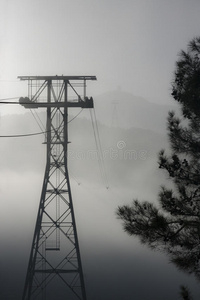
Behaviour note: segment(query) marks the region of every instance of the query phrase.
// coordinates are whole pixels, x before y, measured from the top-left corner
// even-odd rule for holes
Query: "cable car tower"
[[[67,147],[69,142],[68,139],[68,108],[72,107],[87,108],[93,108],[93,99],[86,97],[86,82],[89,80],[96,80],[96,76],[19,76],[20,80],[28,80],[28,97],[20,98],[19,102],[26,108],[46,108],[47,113],[46,130],[46,166],[38,213],[33,238],[27,272],[22,300],[78,300],[76,299],[86,300],[86,295],[82,265],[74,212],[68,169]]]

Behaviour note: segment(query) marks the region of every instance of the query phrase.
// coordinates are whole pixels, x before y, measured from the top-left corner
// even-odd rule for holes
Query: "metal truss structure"
[[[78,239],[68,169],[67,153],[68,139],[68,107],[93,108],[93,99],[86,98],[86,84],[87,80],[96,80],[96,76],[19,76],[20,80],[28,80],[28,97],[20,98],[19,102],[26,108],[36,108],[45,107],[47,111],[46,136],[47,158],[46,167],[36,223],[26,277],[23,295],[23,300],[52,300],[57,299],[62,300],[75,300],[77,299],[86,300],[86,294]]]

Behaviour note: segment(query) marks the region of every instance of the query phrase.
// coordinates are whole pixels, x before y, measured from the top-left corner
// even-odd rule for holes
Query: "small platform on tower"
[[[30,108],[49,107],[74,107],[89,108],[93,108],[93,97],[88,98],[86,95],[86,82],[89,80],[97,80],[96,76],[60,76],[57,75],[53,76],[19,76],[18,78],[21,80],[28,81],[28,96],[19,98],[19,103],[26,108]],[[80,88],[81,92],[79,93]]]

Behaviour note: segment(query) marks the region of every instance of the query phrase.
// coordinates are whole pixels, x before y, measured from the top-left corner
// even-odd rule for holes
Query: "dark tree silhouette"
[[[192,298],[189,291],[185,286],[181,286],[180,289],[180,293],[181,299],[186,300],[192,300]]]
[[[189,43],[187,52],[181,51],[176,65],[172,87],[172,95],[175,101],[179,102],[182,113],[182,117],[177,117],[174,112],[169,112],[167,126],[171,151],[171,155],[166,155],[164,150],[160,151],[158,160],[159,168],[163,169],[173,183],[172,189],[162,186],[158,198],[158,206],[148,202],[140,202],[135,199],[131,205],[118,206],[117,215],[123,222],[124,230],[131,235],[138,236],[143,244],[147,245],[151,248],[161,251],[167,254],[172,262],[180,269],[193,274],[200,280],[200,38],[195,38]]]

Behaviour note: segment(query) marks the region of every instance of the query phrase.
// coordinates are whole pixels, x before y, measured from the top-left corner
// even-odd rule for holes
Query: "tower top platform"
[[[91,80],[96,80],[96,76],[83,76],[85,75],[77,76],[68,76],[62,75],[60,76],[57,75],[53,76],[18,76],[19,80],[28,81],[28,97],[21,97],[18,102],[26,108],[52,107],[53,108],[70,107],[93,108],[93,99],[86,96],[86,88],[87,84],[86,81]]]
[[[96,76],[83,76],[85,75],[78,76],[74,76],[56,75],[54,76],[19,76],[17,77],[21,80],[48,80],[46,81],[51,80],[97,80]]]

